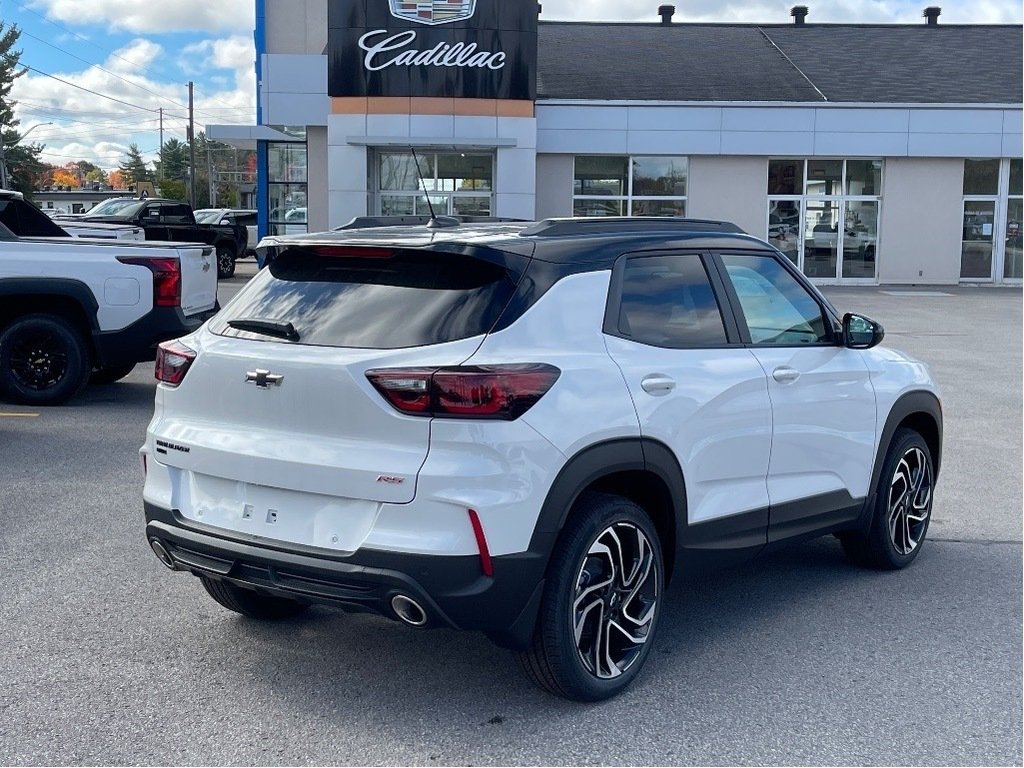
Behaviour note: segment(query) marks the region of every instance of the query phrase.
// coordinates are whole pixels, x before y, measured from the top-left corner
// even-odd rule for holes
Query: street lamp
[[[6,189],[8,185],[8,181],[5,157],[5,150],[3,138],[3,132],[2,125],[0,125],[0,189]],[[32,126],[21,135],[21,141],[36,128],[54,124],[52,122],[46,122],[38,123]]]

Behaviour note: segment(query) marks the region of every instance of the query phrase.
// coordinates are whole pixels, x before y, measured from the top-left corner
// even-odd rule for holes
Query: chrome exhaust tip
[[[408,596],[399,594],[394,596],[391,601],[391,607],[399,619],[408,625],[415,627],[424,627],[427,623],[427,616],[426,612],[420,604]]]
[[[157,539],[154,538],[150,540],[150,545],[153,551],[158,558],[165,566],[171,570],[178,570],[177,566],[173,558],[165,546]]]

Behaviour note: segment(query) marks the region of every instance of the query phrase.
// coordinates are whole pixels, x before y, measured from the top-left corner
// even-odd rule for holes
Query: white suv
[[[351,230],[275,240],[276,259],[198,333],[164,345],[158,359],[156,406],[144,448],[146,536],[164,565],[196,574],[215,601],[250,618],[286,618],[315,603],[373,611],[415,627],[442,626],[481,631],[515,652],[533,680],[555,694],[584,701],[610,697],[632,682],[649,654],[669,581],[685,570],[768,550],[784,542],[834,533],[854,561],[893,570],[915,559],[926,535],[940,456],[942,423],[939,395],[925,365],[878,345],[884,331],[861,315],[840,316],[780,252],[729,224],[677,219],[603,219]]]

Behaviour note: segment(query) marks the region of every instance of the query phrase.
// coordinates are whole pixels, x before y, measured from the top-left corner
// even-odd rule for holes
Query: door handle
[[[667,376],[659,374],[653,374],[646,377],[642,380],[641,385],[644,391],[651,395],[660,396],[668,394],[675,388],[676,384],[675,380]]]
[[[799,371],[787,366],[782,366],[775,369],[773,373],[773,378],[780,383],[791,383],[797,380],[801,375]]]

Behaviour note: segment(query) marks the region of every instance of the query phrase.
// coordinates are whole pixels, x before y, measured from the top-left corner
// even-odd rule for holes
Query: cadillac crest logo
[[[436,25],[460,21],[471,18],[474,14],[477,0],[389,0],[391,14],[397,18],[422,24],[431,25]]]

